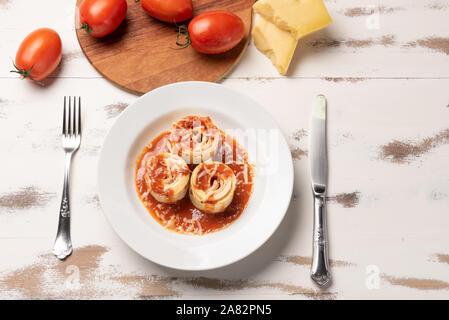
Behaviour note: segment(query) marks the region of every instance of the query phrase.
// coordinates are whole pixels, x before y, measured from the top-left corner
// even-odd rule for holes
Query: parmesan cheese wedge
[[[272,23],[260,16],[259,16],[252,32],[253,37],[256,47],[270,59],[280,74],[285,75],[297,45],[297,40],[292,36],[290,32],[282,30]]]
[[[332,20],[322,0],[258,0],[253,6],[254,11],[281,29],[290,32],[296,40],[308,35],[325,27],[330,24]]]

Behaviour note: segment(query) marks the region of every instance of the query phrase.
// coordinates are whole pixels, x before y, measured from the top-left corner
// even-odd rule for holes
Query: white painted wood
[[[0,153],[0,298],[27,297],[38,298],[55,297],[137,298],[146,295],[199,299],[277,298],[294,299],[310,298],[316,290],[309,278],[307,259],[311,255],[312,199],[310,195],[308,157],[300,153],[307,150],[307,135],[311,101],[316,94],[323,92],[328,98],[330,180],[329,185],[329,208],[330,254],[335,263],[332,269],[334,282],[328,293],[317,297],[346,299],[375,298],[449,298],[448,252],[449,200],[449,138],[437,138],[449,128],[449,62],[447,53],[422,47],[404,47],[407,43],[430,37],[440,37],[448,41],[449,1],[379,1],[381,26],[379,30],[364,29],[366,16],[347,16],[357,8],[371,5],[370,1],[326,1],[335,23],[329,29],[304,40],[304,50],[296,53],[289,79],[278,76],[268,60],[251,45],[241,62],[222,84],[241,91],[263,104],[281,125],[295,156],[295,194],[285,219],[273,237],[260,249],[243,261],[219,270],[191,273],[166,269],[145,260],[130,250],[115,234],[106,220],[96,199],[96,165],[103,140],[119,113],[114,106],[133,102],[137,97],[119,89],[100,77],[81,54],[73,30],[65,23],[72,18],[73,1],[51,1],[52,11],[44,12],[39,6],[50,6],[50,1],[0,1]],[[64,286],[70,275],[70,261],[62,266],[44,256],[50,252],[55,233],[62,185],[63,157],[59,139],[62,99],[63,95],[80,95],[83,99],[83,138],[81,147],[73,162],[72,206],[73,216],[72,232],[75,251],[86,252],[82,247],[94,245],[101,249],[87,249],[87,261],[94,261],[90,270],[80,258],[72,263],[82,271],[80,281],[83,291]],[[10,63],[20,39],[38,25],[56,28],[63,38],[65,58],[61,71],[43,88],[9,74]],[[397,163],[382,158],[382,147],[397,140],[419,148],[427,137],[431,141],[430,147]],[[385,35],[395,35],[395,45],[374,45],[361,48],[347,47],[348,40],[378,39]],[[336,48],[313,48],[306,44],[325,37],[347,41]],[[28,289],[20,289],[20,272],[36,275],[46,286],[27,278],[24,284]],[[369,289],[370,270],[379,270],[379,289]],[[354,202],[343,201],[338,195],[355,192]],[[148,282],[129,280],[133,275],[143,276]],[[292,256],[296,257],[297,264],[287,261]],[[47,265],[45,272],[37,270]]]
[[[398,0],[394,1],[380,0],[374,2],[370,0],[357,1],[327,0],[326,4],[334,22],[328,28],[301,40],[292,62],[288,76],[304,78],[339,77],[377,77],[384,78],[398,77],[402,78],[417,77],[449,77],[449,68],[447,62],[449,51],[449,35],[447,25],[449,17],[448,0],[428,1]],[[56,2],[50,0],[36,1],[5,1],[0,7],[0,18],[2,22],[0,26],[0,60],[4,61],[0,69],[0,77],[9,77],[10,64],[5,62],[14,57],[15,51],[21,40],[32,30],[43,26],[54,28],[61,36],[66,57],[60,71],[56,76],[65,77],[99,77],[98,73],[92,68],[82,54],[74,32],[74,1],[64,0]],[[259,53],[251,42],[242,62],[228,77],[280,77],[268,59]],[[432,49],[413,43],[426,40],[438,48]],[[316,43],[331,42],[334,46],[318,45]],[[40,14],[28,14],[28,12],[37,12]],[[19,18],[26,14],[27,19]],[[337,47],[335,41],[339,43]]]

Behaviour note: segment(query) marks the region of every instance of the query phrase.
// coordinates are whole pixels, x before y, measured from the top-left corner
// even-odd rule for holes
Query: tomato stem
[[[34,82],[42,86],[44,86],[45,85],[41,82],[37,80],[36,80],[30,75],[34,65],[28,70],[18,68],[14,62],[13,60],[13,64],[16,69],[17,70],[11,70],[10,72],[20,74],[22,79],[28,78]]]
[[[84,29],[88,35],[89,34],[91,33],[91,28],[88,24],[84,23],[83,22],[80,28],[80,29]]]
[[[191,39],[189,34],[187,25],[184,24],[177,26],[178,28],[177,33],[177,38],[176,45],[180,47],[180,48],[177,49],[183,49],[188,47],[191,43]],[[184,42],[181,42],[180,39],[183,35],[184,37]]]

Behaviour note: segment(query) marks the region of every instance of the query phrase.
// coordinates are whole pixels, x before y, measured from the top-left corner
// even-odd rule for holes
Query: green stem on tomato
[[[34,82],[42,86],[44,85],[43,83],[37,80],[36,80],[30,75],[34,65],[28,70],[18,68],[14,62],[13,60],[13,64],[16,69],[17,70],[10,70],[10,72],[20,74],[22,79],[28,78]]]
[[[177,33],[177,38],[176,45],[180,47],[180,48],[177,49],[183,49],[188,47],[191,43],[191,39],[189,34],[187,25],[184,24],[177,26],[178,28]],[[181,42],[180,40],[181,36],[184,36],[184,42]]]
[[[80,28],[80,29],[84,29],[88,35],[89,34],[91,33],[91,28],[88,24],[84,23],[83,22]]]

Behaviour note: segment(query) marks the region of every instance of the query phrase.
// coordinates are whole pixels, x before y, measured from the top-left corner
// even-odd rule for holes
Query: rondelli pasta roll
[[[209,117],[195,116],[187,116],[172,124],[172,129],[170,137],[172,152],[180,156],[189,164],[198,164],[211,159],[215,154],[220,144],[221,138],[221,133]]]
[[[144,177],[150,193],[157,201],[165,203],[173,203],[183,198],[186,194],[190,176],[190,169],[183,159],[176,155],[168,153],[162,153],[151,156],[145,165],[145,173]]]
[[[223,163],[210,161],[205,163],[200,164],[193,170],[190,183],[190,190],[189,194],[191,201],[195,207],[201,210],[212,213],[216,213],[224,211],[232,201],[236,185],[236,177],[232,169]]]

